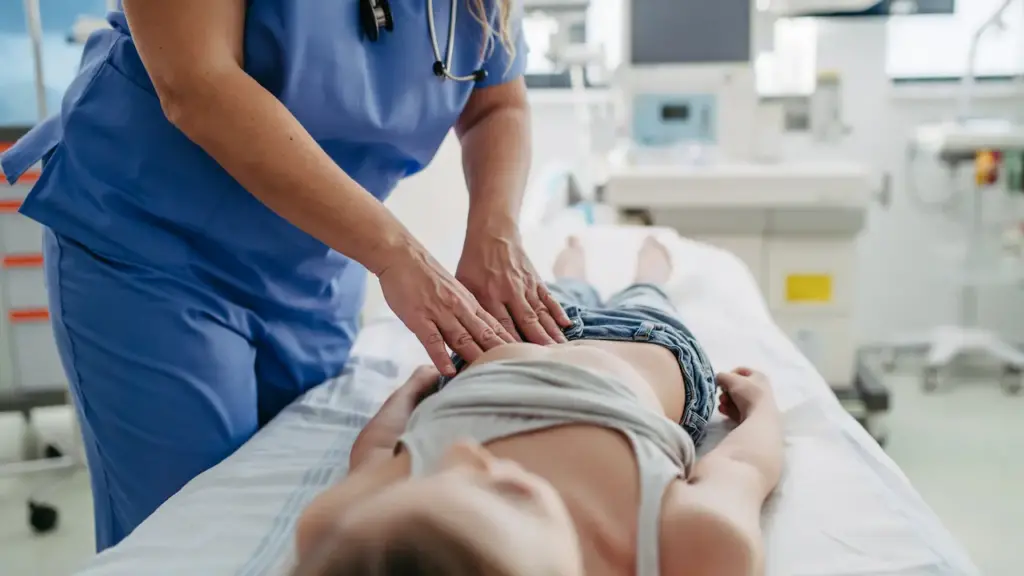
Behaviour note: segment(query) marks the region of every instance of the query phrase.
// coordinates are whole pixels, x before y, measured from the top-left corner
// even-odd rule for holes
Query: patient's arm
[[[764,566],[760,513],[765,500],[778,483],[781,474],[783,447],[780,417],[768,384],[763,375],[742,370],[734,373],[720,375],[719,382],[725,393],[720,410],[741,423],[716,448],[698,461],[686,483],[681,482],[667,494],[663,511],[662,558],[668,573],[685,573],[697,576],[750,576],[763,574]]]
[[[352,505],[410,475],[410,463],[408,454],[395,455],[395,447],[414,409],[422,399],[432,392],[438,380],[438,372],[431,367],[421,367],[415,371],[408,381],[391,395],[359,435],[350,453],[349,472],[343,481],[323,492],[312,501],[303,512],[296,527],[296,544],[300,558],[316,547],[317,543],[337,529],[337,522]]]
[[[740,369],[734,372],[720,374],[717,379],[724,392],[719,410],[739,424],[719,445],[698,462],[690,479],[691,484],[700,482],[703,474],[726,467],[733,473],[751,476],[750,480],[756,495],[762,502],[779,482],[782,468],[783,444],[781,418],[766,377],[762,374],[745,369]]]
[[[361,432],[352,448],[349,461],[350,473],[372,462],[385,461],[392,458],[399,438],[404,433],[412,412],[423,399],[434,391],[440,374],[432,367],[424,366],[414,371],[408,381],[392,394]]]

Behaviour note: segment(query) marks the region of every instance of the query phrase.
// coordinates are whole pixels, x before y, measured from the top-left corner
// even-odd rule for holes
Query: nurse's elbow
[[[151,75],[164,114],[171,123],[181,130],[187,133],[189,127],[203,121],[199,116],[208,116],[219,107],[217,100],[222,97],[223,84],[217,81],[209,71],[199,70],[191,70],[180,74],[168,73]]]
[[[198,108],[199,97],[196,91],[183,86],[168,82],[162,82],[154,81],[157,93],[162,110],[169,122],[180,129],[185,130],[189,118],[193,116]]]
[[[160,97],[161,107],[166,118],[171,124],[180,129],[184,129],[184,119],[187,114],[185,103],[175,98]]]
[[[170,86],[157,89],[161,107],[165,116],[171,124],[184,132],[188,133],[189,127],[195,124],[197,115],[202,114],[203,106],[210,108],[213,104],[197,90],[179,86]]]

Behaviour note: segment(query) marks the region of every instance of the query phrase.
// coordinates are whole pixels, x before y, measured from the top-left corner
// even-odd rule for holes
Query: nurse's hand
[[[571,326],[571,322],[557,301],[550,293],[524,251],[516,231],[505,232],[490,229],[480,232],[470,232],[467,236],[455,277],[472,292],[490,315],[497,319],[505,329],[519,340],[516,327],[529,342],[542,345],[566,342],[562,329]]]
[[[484,351],[515,340],[496,319],[482,308],[471,292],[452,276],[425,250],[415,249],[402,252],[378,275],[384,297],[388,305],[424,346],[432,362],[443,375],[453,376],[457,373],[446,348],[446,344],[468,362],[473,363]]]

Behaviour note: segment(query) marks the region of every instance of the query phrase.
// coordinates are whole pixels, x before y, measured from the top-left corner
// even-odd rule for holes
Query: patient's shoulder
[[[752,576],[760,574],[762,562],[762,546],[759,526],[752,527],[742,518],[738,518],[728,510],[701,500],[698,492],[685,483],[678,482],[669,489],[664,498],[660,526],[659,545],[662,574],[685,574],[695,576]]]

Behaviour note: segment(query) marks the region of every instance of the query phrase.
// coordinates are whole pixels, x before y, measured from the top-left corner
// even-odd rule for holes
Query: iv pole
[[[40,120],[45,120],[48,116],[46,92],[42,52],[43,34],[39,0],[24,0],[24,6],[26,17],[26,23],[30,38],[34,62],[35,87],[37,107]]]
[[[968,122],[972,101],[973,91],[976,81],[977,52],[981,41],[990,28],[1003,25],[1002,17],[1015,0],[1004,0],[1000,7],[974,33],[968,54],[967,67],[961,83],[961,91],[959,101],[959,115],[960,122]]]

